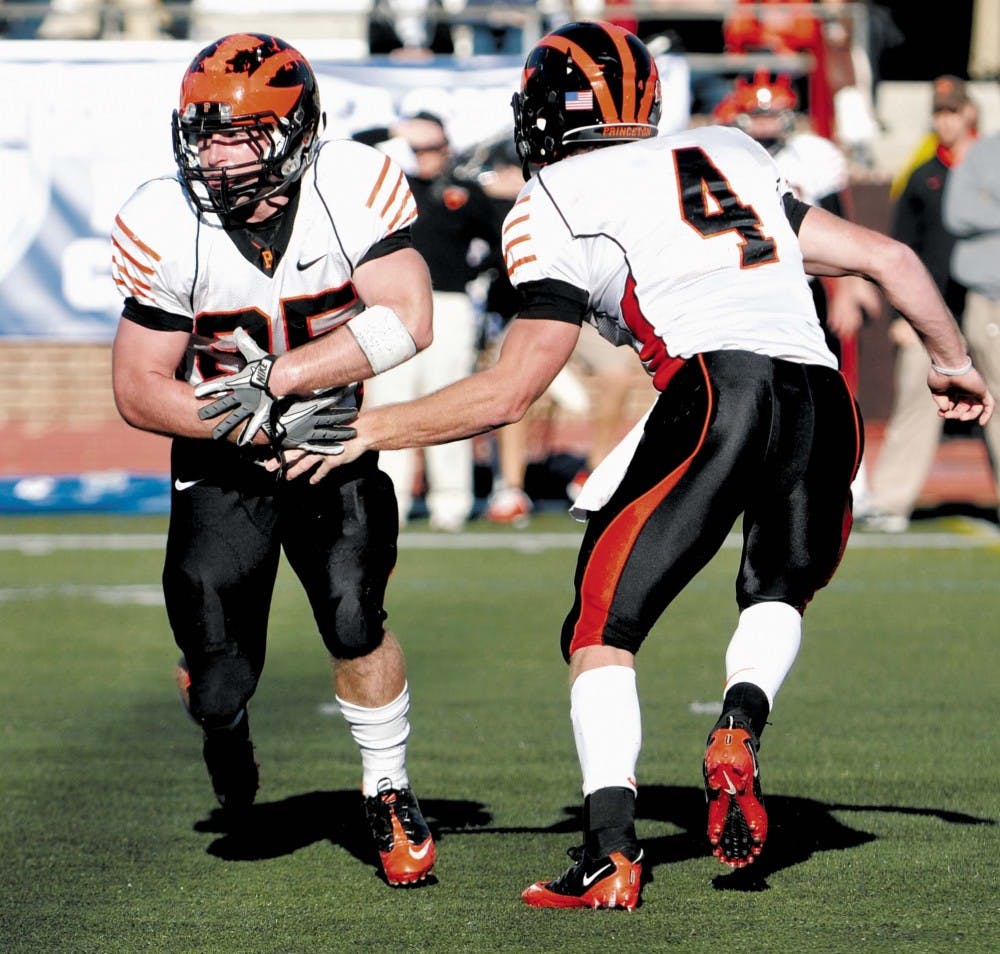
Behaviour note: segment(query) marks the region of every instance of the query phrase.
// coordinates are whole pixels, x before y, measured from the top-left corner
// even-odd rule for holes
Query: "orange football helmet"
[[[764,115],[781,117],[787,120],[791,127],[794,123],[798,97],[791,85],[789,75],[781,75],[772,80],[768,69],[758,69],[751,80],[738,76],[731,92],[718,104],[712,114],[716,122],[746,128],[749,117]]]
[[[203,211],[217,213],[226,223],[239,205],[251,206],[262,200],[287,191],[315,158],[318,133],[322,119],[317,81],[305,57],[286,42],[270,35],[245,33],[224,36],[197,53],[182,79],[179,106],[172,119],[174,152],[180,175],[193,201]],[[201,165],[199,143],[216,133],[231,134],[249,131],[260,155],[253,161],[209,171]]]
[[[527,177],[529,164],[544,165],[563,158],[579,145],[609,144],[655,137],[662,103],[657,66],[645,45],[629,31],[607,22],[571,22],[543,37],[529,53],[523,71],[521,89],[513,98],[515,144]]]

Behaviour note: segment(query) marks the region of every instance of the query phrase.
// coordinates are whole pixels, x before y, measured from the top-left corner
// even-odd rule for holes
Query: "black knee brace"
[[[192,668],[189,694],[191,715],[207,730],[229,726],[254,693],[259,675],[244,656],[217,656],[204,658],[200,665]]]

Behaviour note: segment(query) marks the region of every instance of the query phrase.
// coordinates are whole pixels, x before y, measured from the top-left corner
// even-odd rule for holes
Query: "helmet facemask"
[[[298,180],[312,158],[315,139],[315,125],[308,128],[301,126],[301,115],[293,116],[292,123],[270,112],[246,115],[233,122],[228,104],[188,104],[183,114],[175,110],[173,121],[175,158],[190,195],[202,211],[217,213],[225,221],[240,207],[252,205],[285,192]],[[214,135],[247,136],[258,152],[258,159],[234,165],[213,168],[202,166],[199,142]]]
[[[174,112],[172,123],[174,156],[182,179],[193,202],[204,212],[216,213],[227,225],[239,211],[249,213],[261,202],[289,192],[315,157],[321,116],[315,77],[303,57],[278,38],[255,34],[239,34],[219,40],[198,54],[184,77],[180,108]],[[234,142],[249,143],[257,155],[236,165],[204,166],[201,149],[211,137],[232,137]]]

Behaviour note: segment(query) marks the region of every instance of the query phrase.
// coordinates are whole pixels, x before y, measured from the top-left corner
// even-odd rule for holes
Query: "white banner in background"
[[[111,281],[108,236],[115,213],[141,181],[173,171],[170,123],[183,71],[202,44],[183,42],[76,42],[0,41],[0,88],[10,91],[0,134],[0,337],[95,341],[111,340],[121,309],[121,300]],[[360,129],[391,124],[397,117],[425,109],[443,117],[456,152],[511,130],[510,98],[520,81],[522,57],[396,65],[391,62],[347,62],[336,59],[337,49],[319,41],[297,43],[317,73],[329,138],[345,137]],[[664,75],[665,102],[687,105],[686,65],[675,82]]]

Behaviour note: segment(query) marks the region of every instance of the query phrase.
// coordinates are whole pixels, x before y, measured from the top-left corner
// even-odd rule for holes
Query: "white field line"
[[[508,533],[461,533],[451,534],[404,532],[399,537],[400,550],[489,550],[506,549],[524,552],[536,552],[555,549],[577,549],[581,535],[569,532],[536,533],[516,531]],[[0,534],[0,551],[19,552],[28,555],[44,555],[60,551],[163,551],[166,537],[160,534]],[[959,549],[1000,547],[1000,529],[985,523],[975,525],[966,533],[906,533],[902,534],[856,533],[850,539],[847,549]],[[724,544],[724,549],[739,549],[742,545],[742,536],[730,533]]]
[[[83,598],[114,606],[129,605],[152,607],[162,607],[164,602],[162,588],[159,583],[117,584],[47,583],[0,587],[0,603],[18,600],[46,600],[54,597],[63,598]]]

